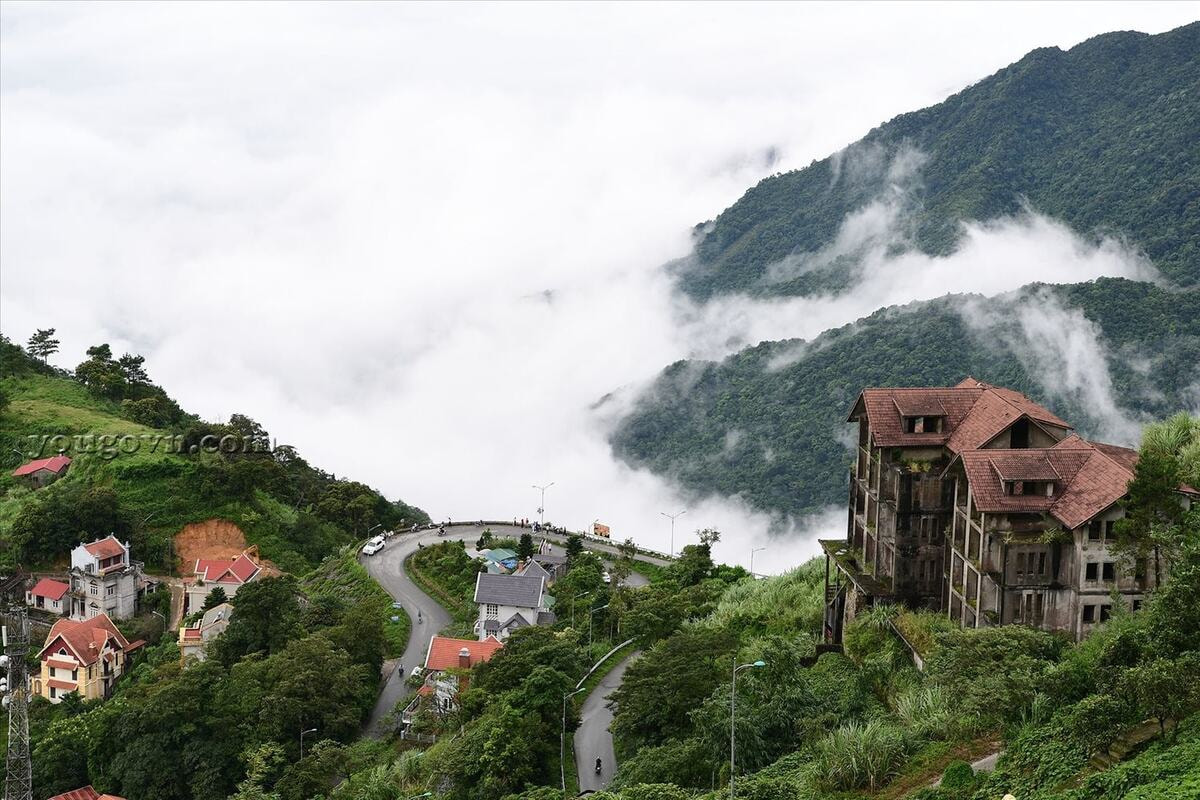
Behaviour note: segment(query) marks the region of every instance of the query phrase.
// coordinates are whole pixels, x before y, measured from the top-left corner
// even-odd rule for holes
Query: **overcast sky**
[[[1118,28],[1158,33],[1193,20],[1200,8],[1187,3],[677,5],[123,4],[3,3],[0,18],[0,330],[21,342],[37,327],[57,327],[63,346],[56,363],[73,368],[98,341],[145,355],[150,374],[186,407],[210,420],[246,413],[322,468],[362,480],[444,518],[535,516],[534,483],[557,482],[547,495],[547,518],[578,528],[600,518],[619,536],[666,548],[668,525],[657,512],[690,508],[678,531],[715,524],[727,533],[719,556],[744,562],[767,523],[731,502],[682,500],[666,481],[615,464],[604,441],[609,418],[591,409],[610,390],[626,400],[664,365],[686,356],[716,357],[758,339],[813,335],[878,307],[956,289],[997,292],[1026,282],[1134,273],[1145,266],[1114,248],[1087,249],[1053,221],[1035,216],[974,229],[960,260],[924,260],[920,280],[843,300],[758,304],[734,300],[695,310],[675,297],[659,266],[687,252],[689,227],[714,216],[762,177],[825,157],[898,113],[930,105],[1041,46],[1068,46]],[[775,572],[815,549],[799,531],[755,560]],[[841,518],[833,511],[823,520],[837,536]],[[888,225],[886,207],[864,222]],[[1024,260],[1036,271],[1000,268]]]

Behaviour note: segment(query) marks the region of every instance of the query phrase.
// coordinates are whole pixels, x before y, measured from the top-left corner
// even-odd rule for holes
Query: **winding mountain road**
[[[641,653],[636,651],[618,663],[597,685],[588,695],[580,711],[580,725],[574,736],[574,753],[580,791],[596,791],[605,789],[615,774],[617,765],[612,737],[609,727],[613,718],[613,712],[609,705],[610,696],[619,686],[628,667]],[[595,763],[598,756],[601,760],[601,770],[598,775],[595,770]]]
[[[389,676],[366,723],[366,733],[373,738],[383,738],[396,729],[397,721],[391,718],[397,704],[411,695],[414,690],[406,684],[405,677],[416,667],[423,666],[430,638],[452,622],[449,613],[417,586],[405,572],[403,566],[405,559],[420,547],[448,540],[469,542],[468,553],[474,554],[473,544],[487,527],[499,538],[519,538],[522,533],[531,533],[530,529],[507,525],[455,525],[440,537],[436,529],[399,534],[389,539],[383,551],[370,557],[359,554],[358,559],[368,572],[407,612],[412,622],[412,632],[398,667]],[[645,576],[635,572],[626,579],[626,584],[635,587],[648,584]],[[616,554],[616,548],[588,541],[586,547]],[[669,563],[664,560],[638,556],[652,563]],[[551,540],[564,541],[564,537],[550,536]],[[602,729],[607,734],[607,721]],[[611,751],[611,736],[607,745]],[[554,547],[554,552],[561,552],[560,548]],[[423,621],[418,623],[418,613]]]

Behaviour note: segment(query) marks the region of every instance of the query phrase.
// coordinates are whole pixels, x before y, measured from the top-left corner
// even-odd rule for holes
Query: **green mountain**
[[[697,226],[694,254],[674,265],[685,293],[700,300],[724,293],[800,295],[845,289],[853,280],[861,251],[832,246],[847,216],[901,189],[905,199],[897,238],[879,243],[892,252],[914,248],[930,254],[949,254],[960,240],[962,220],[986,221],[1020,212],[1025,203],[1088,236],[1118,235],[1140,248],[1166,277],[1183,287],[1200,283],[1200,31],[1197,23],[1158,35],[1122,31],[1095,37],[1065,52],[1057,48],[1042,48],[935,106],[894,118],[845,150],[797,171],[766,178],[713,221]],[[792,269],[771,268],[788,258]]]
[[[867,386],[910,385],[952,385],[967,376],[1021,390],[1076,425],[1084,435],[1105,435],[1110,428],[1084,392],[1072,389],[1065,371],[1082,368],[1092,374],[1105,365],[1059,362],[1056,347],[1037,338],[1044,330],[1074,332],[1085,340],[1095,335],[1111,376],[1111,392],[1124,414],[1161,417],[1194,403],[1199,385],[1195,366],[1200,363],[1200,289],[1174,293],[1150,284],[1120,279],[1103,280],[1064,286],[1031,286],[998,298],[958,295],[886,309],[807,341],[764,342],[717,362],[680,361],[666,369],[610,438],[619,458],[670,477],[692,492],[739,496],[758,509],[799,515],[842,500],[851,457],[844,420],[860,389]]]
[[[399,501],[391,502],[363,483],[339,479],[308,464],[292,447],[272,443],[268,432],[249,417],[235,414],[227,425],[212,425],[182,411],[161,389],[150,382],[136,355],[114,360],[106,345],[89,350],[89,358],[71,373],[49,367],[0,336],[0,441],[5,442],[0,473],[0,575],[19,565],[32,569],[59,560],[81,540],[112,533],[130,541],[136,558],[155,571],[171,568],[174,557],[170,540],[185,524],[218,518],[236,523],[262,554],[287,572],[304,573],[345,544],[358,540],[370,526],[429,521],[425,512]],[[66,477],[35,491],[10,473],[25,460],[49,457],[64,448],[73,461]]]

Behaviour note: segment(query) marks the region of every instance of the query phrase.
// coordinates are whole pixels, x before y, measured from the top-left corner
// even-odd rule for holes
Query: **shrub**
[[[623,789],[621,793],[622,800],[689,800],[689,794],[682,789],[672,784],[637,784]]]
[[[956,626],[944,613],[928,611],[914,611],[904,610],[894,618],[893,622],[910,645],[923,657],[927,657],[932,652],[937,634],[955,630]]]
[[[1047,673],[1061,654],[1063,642],[1050,634],[1021,626],[1006,626],[959,631],[937,635],[937,646],[927,662],[927,674],[933,683],[944,687],[959,701],[959,712],[979,717],[984,724],[1017,721],[1028,711]]]
[[[1063,722],[1068,735],[1090,754],[1104,751],[1126,730],[1140,720],[1136,707],[1125,697],[1104,694],[1088,696],[1070,709]]]
[[[748,779],[744,778],[739,779],[736,786],[737,796],[746,800],[796,800],[801,791],[801,786],[797,781],[786,778],[776,778],[755,776]]]
[[[897,614],[894,606],[877,606],[860,615],[845,629],[843,636],[845,654],[860,665],[871,655],[882,652],[889,652],[895,647],[895,639],[888,622]]]
[[[958,760],[947,765],[942,775],[941,786],[949,790],[968,788],[975,783],[975,774],[970,764],[964,761]]]

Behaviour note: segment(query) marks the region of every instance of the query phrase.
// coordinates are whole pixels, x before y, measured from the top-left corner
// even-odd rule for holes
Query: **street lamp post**
[[[581,599],[590,595],[592,593],[589,591],[577,596],[572,596],[571,601],[571,627],[574,628],[574,609],[576,599]]]
[[[308,729],[306,730],[301,727],[300,734],[300,759],[302,760],[304,756],[304,736],[307,734],[312,733],[318,730],[315,728]]]
[[[561,775],[562,791],[566,792],[565,783],[565,735],[566,713],[567,702],[569,698],[584,691],[584,687],[564,694],[563,699],[562,726],[560,734],[560,769]]]
[[[164,637],[168,627],[168,621],[166,617],[162,613],[157,611],[151,610],[151,614],[158,617],[163,620],[164,628]]]
[[[661,515],[671,520],[670,553],[672,558],[674,555],[674,531],[676,518],[687,513],[686,510],[682,510],[674,514],[668,514],[664,512],[660,512]]]
[[[765,661],[758,660],[754,662],[734,667],[732,675],[731,692],[731,727],[730,750],[730,800],[734,800],[735,796],[735,736],[736,720],[735,715],[736,693],[736,677],[738,672],[744,669],[766,667]]]
[[[589,649],[592,643],[592,637],[594,614],[609,607],[609,603],[591,610],[589,617]]]
[[[750,561],[750,568],[749,570],[752,577],[754,576],[753,566],[755,553],[767,549],[764,545],[763,547],[753,548],[751,552]]]
[[[540,497],[539,506],[537,510],[539,514],[539,527],[544,527],[544,501],[545,491],[554,485],[555,485],[553,481],[543,486],[539,485],[534,485],[531,487],[540,490]]]

